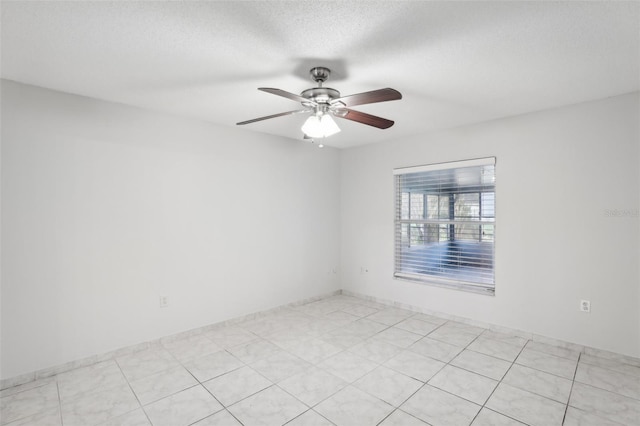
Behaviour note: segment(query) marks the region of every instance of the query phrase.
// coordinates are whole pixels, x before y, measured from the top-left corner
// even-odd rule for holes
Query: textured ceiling
[[[346,147],[388,140],[430,131],[637,91],[640,72],[640,3],[628,2],[242,2],[2,2],[1,74],[3,78],[86,96],[193,117],[228,126],[247,119],[297,109],[298,103],[259,91],[256,87],[275,87],[296,93],[313,86],[307,70],[316,65],[330,66],[335,72],[325,86],[336,88],[345,95],[387,87],[395,88],[403,94],[403,100],[353,108],[397,121],[391,129],[381,130],[338,119],[342,132],[326,140],[327,146]],[[304,115],[295,115],[244,126],[242,130],[270,133],[300,140]]]

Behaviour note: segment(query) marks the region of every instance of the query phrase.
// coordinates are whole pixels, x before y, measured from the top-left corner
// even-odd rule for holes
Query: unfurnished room
[[[0,426],[580,426],[640,426],[640,1],[10,1],[0,0]]]

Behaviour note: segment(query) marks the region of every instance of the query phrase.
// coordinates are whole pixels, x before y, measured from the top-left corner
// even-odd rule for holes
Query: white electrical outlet
[[[580,305],[580,311],[589,313],[591,309],[591,306],[590,301],[586,300],[581,300]]]
[[[159,306],[160,308],[164,308],[168,307],[168,297],[166,296],[161,296],[163,295],[159,296]]]

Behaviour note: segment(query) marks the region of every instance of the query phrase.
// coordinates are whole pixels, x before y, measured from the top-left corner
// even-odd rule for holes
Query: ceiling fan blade
[[[390,88],[381,89],[352,95],[350,95],[335,99],[331,101],[331,105],[338,106],[343,105],[347,107],[358,105],[382,102],[402,99],[401,93],[394,89]]]
[[[257,118],[249,120],[236,123],[238,125],[243,125],[252,123],[260,121],[283,116],[296,114],[301,113],[309,112],[309,110],[293,110],[295,111],[290,111],[271,115]]]
[[[303,103],[307,103],[311,105],[317,105],[317,103],[309,99],[303,97],[280,89],[272,88],[258,88],[258,90],[276,95],[290,99],[296,101]]]
[[[334,116],[345,119],[357,122],[378,128],[382,129],[386,129],[394,125],[394,121],[379,117],[369,114],[345,108],[333,111]]]

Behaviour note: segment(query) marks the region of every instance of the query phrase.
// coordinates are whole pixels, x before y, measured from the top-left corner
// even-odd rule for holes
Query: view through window
[[[396,183],[395,256],[395,277],[454,286],[489,292],[494,292],[495,195],[495,158],[482,159],[407,168],[394,170]]]

